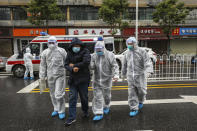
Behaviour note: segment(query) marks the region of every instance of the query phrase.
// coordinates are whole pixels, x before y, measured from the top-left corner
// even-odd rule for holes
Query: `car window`
[[[31,51],[32,54],[36,54],[36,56],[39,56],[40,52],[40,44],[36,43],[31,43],[30,47]]]
[[[42,46],[43,50],[43,51],[48,48],[48,47],[47,43],[42,43],[43,48]]]

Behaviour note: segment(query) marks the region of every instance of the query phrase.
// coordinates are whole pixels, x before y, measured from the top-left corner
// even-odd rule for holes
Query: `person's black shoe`
[[[65,126],[69,126],[73,123],[76,122],[76,119],[69,119],[65,122]]]

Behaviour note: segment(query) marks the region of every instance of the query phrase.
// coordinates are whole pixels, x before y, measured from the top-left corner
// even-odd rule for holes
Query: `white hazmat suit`
[[[41,57],[40,69],[39,76],[43,80],[46,76],[48,81],[48,86],[50,90],[50,95],[54,109],[54,111],[60,113],[58,114],[65,113],[65,97],[64,99],[65,93],[65,77],[66,77],[65,73],[64,62],[66,58],[67,54],[65,50],[63,48],[57,47],[57,41],[55,37],[53,36],[51,36],[48,40],[48,47],[50,47],[46,49],[42,52]],[[50,42],[54,42],[56,44],[49,44]]]
[[[26,53],[24,55],[24,62],[26,69],[24,76],[24,79],[27,79],[28,77],[29,71],[30,73],[30,79],[33,79],[34,78],[33,71],[33,66],[32,62],[33,56],[32,56],[30,48],[26,48]]]
[[[125,53],[123,63],[122,70],[122,74],[123,78],[126,77],[127,77],[128,85],[128,103],[130,107],[130,110],[139,110],[139,103],[143,103],[145,101],[147,92],[147,75],[150,75],[150,73],[153,73],[153,66],[150,58],[149,57],[147,52],[143,49],[137,46],[139,45],[134,37],[129,37],[126,42],[126,43],[128,47],[128,43],[134,43],[134,48],[131,50],[128,49]]]
[[[96,47],[100,47],[104,49],[103,51],[103,55],[101,55],[99,56],[96,52],[92,55],[91,62],[91,70],[92,68],[94,72],[93,77],[93,95],[94,95],[92,108],[93,112],[95,115],[99,114],[103,114],[103,109],[111,107],[110,106],[111,96],[112,78],[114,78],[118,79],[119,77],[119,67],[116,61],[115,56],[112,52],[107,51],[105,48],[104,42],[102,41],[98,41],[95,46]]]

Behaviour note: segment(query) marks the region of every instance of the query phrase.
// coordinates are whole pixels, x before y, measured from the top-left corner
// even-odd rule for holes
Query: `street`
[[[141,130],[168,131],[172,130],[173,131],[178,130],[191,131],[196,130],[197,126],[197,120],[196,116],[197,112],[197,81],[182,81],[160,82],[148,82],[148,90],[147,99],[145,103],[144,107],[137,116],[133,118],[129,117],[129,107],[127,103],[128,91],[127,92],[128,87],[126,82],[121,82],[114,83],[112,90],[112,94],[111,111],[109,115],[105,115],[103,120],[96,123],[92,121],[93,115],[91,108],[92,92],[91,86],[89,89],[89,99],[90,105],[89,111],[90,115],[89,118],[82,118],[82,112],[80,108],[77,108],[77,121],[69,127],[65,127],[64,124],[65,120],[60,120],[57,118],[51,118],[52,106],[49,95],[48,91],[40,95],[36,79],[35,81],[29,80],[25,81],[22,79],[16,78],[12,76],[0,76],[0,101],[1,105],[0,110],[1,114],[0,121],[0,127],[1,131],[39,131],[52,131],[56,130],[83,131],[99,131],[134,130]],[[66,102],[68,104],[68,87],[66,87]],[[68,118],[68,107],[66,110],[66,118]],[[66,108],[69,105],[66,104]]]

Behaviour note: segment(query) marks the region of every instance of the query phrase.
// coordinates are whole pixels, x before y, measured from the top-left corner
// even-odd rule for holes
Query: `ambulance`
[[[31,50],[32,55],[33,53],[33,60],[32,60],[34,72],[38,72],[39,70],[40,59],[40,55],[47,47],[48,49],[47,43],[48,39],[50,36],[48,35],[46,36],[39,36],[35,38],[23,49],[18,53],[13,55],[7,60],[6,67],[6,72],[11,73],[13,73],[14,76],[20,78],[24,76],[25,69],[23,57],[25,52],[25,48],[29,47]],[[56,35],[58,36],[54,36],[57,38],[58,46],[64,48],[67,52],[68,50],[68,48],[71,43],[72,39],[75,37],[79,38],[82,42],[89,50],[92,54],[94,51],[94,47],[97,41],[98,37],[103,37],[105,44],[106,49],[110,51],[115,53],[114,44],[114,38],[112,37],[105,37],[98,35]]]

